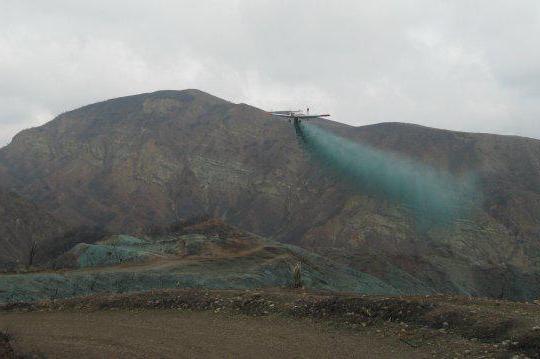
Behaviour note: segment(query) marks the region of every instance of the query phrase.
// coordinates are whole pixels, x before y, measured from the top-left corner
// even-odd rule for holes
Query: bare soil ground
[[[426,351],[410,347],[396,338],[368,335],[358,332],[341,330],[304,320],[289,320],[273,316],[262,318],[217,314],[210,312],[183,312],[157,309],[137,312],[119,311],[103,311],[91,313],[69,312],[53,312],[9,313],[1,316],[2,325],[9,327],[14,338],[13,346],[16,351],[40,353],[47,357],[62,358],[208,358],[224,357],[245,358],[347,358],[352,357],[365,358],[428,357]]]
[[[277,290],[244,291],[175,290],[117,295],[98,295],[90,297],[32,304],[16,303],[0,307],[0,330],[8,331],[16,353],[41,353],[49,357],[257,357],[295,357],[328,358],[344,357],[379,358],[540,358],[540,306],[536,304],[449,296],[390,297]]]

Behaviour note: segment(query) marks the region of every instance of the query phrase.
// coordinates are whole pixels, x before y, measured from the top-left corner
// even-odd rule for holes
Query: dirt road
[[[374,332],[370,334],[337,329],[307,320],[292,320],[272,316],[263,318],[238,315],[218,314],[211,312],[194,312],[167,310],[145,310],[137,312],[121,311],[0,313],[0,330],[8,330],[13,337],[15,349],[22,353],[35,352],[50,358],[221,358],[395,358],[419,358],[432,357],[427,352],[413,348],[395,338],[377,336]]]

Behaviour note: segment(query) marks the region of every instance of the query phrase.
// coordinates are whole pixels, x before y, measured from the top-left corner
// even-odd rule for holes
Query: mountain
[[[72,225],[98,225],[116,233],[140,234],[149,226],[158,226],[205,213],[262,236],[310,249],[377,277],[402,292],[439,291],[519,299],[534,298],[540,296],[540,244],[540,141],[517,137],[455,132],[399,123],[355,127],[324,120],[316,120],[296,127],[249,105],[231,103],[197,90],[161,91],[109,100],[64,113],[43,126],[22,131],[0,153],[0,183],[45,208],[56,217]]]

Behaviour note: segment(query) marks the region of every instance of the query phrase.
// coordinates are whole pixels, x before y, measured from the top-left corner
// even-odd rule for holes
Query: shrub
[[[302,288],[303,286],[302,278],[301,263],[296,263],[292,268],[292,288]]]

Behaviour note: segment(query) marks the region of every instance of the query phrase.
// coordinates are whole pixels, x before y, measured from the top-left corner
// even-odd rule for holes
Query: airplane
[[[273,111],[269,113],[272,114],[270,115],[279,117],[288,118],[290,123],[291,119],[294,120],[295,125],[302,121],[303,120],[307,120],[317,118],[329,117],[331,115],[329,114],[323,114],[313,115],[309,113],[309,109],[308,107],[306,113],[304,113],[300,110],[293,110],[277,111]]]

